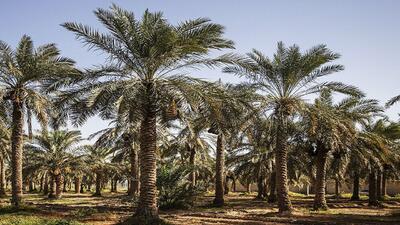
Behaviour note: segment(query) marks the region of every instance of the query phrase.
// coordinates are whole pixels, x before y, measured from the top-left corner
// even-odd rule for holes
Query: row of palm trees
[[[98,114],[102,119],[112,121],[109,128],[98,133],[99,138],[92,148],[94,154],[89,154],[97,159],[96,183],[101,184],[102,166],[110,161],[105,160],[107,153],[112,152],[130,161],[129,177],[131,194],[139,193],[139,202],[135,215],[146,220],[158,219],[156,178],[157,165],[178,155],[189,155],[189,163],[194,166],[199,165],[198,157],[203,156],[202,165],[209,165],[210,159],[207,149],[215,146],[215,205],[223,206],[226,189],[226,169],[230,168],[234,173],[250,182],[254,174],[258,175],[259,187],[271,187],[270,196],[273,201],[275,183],[279,211],[286,214],[292,211],[288,185],[293,173],[302,174],[315,180],[315,209],[326,208],[325,189],[328,166],[335,166],[339,169],[350,165],[344,158],[355,163],[368,165],[371,173],[382,168],[389,168],[394,162],[386,160],[391,153],[399,136],[372,131],[371,124],[384,111],[375,100],[365,99],[364,95],[358,88],[338,82],[328,82],[321,78],[344,69],[342,65],[331,64],[341,56],[331,51],[324,45],[318,45],[304,52],[296,45],[287,47],[280,42],[274,55],[270,58],[256,50],[244,55],[230,53],[215,57],[210,56],[213,51],[234,48],[234,43],[223,37],[224,27],[204,18],[185,21],[175,25],[169,23],[160,12],[145,11],[141,18],[136,18],[134,14],[113,4],[109,9],[98,9],[93,13],[106,29],[104,33],[85,25],[71,22],[62,24],[90,49],[106,53],[108,61],[98,67],[82,70],[77,69],[73,60],[62,56],[53,43],[34,48],[31,38],[24,36],[15,50],[5,43],[0,41],[0,81],[2,100],[2,141],[10,143],[12,194],[12,204],[17,207],[21,204],[23,180],[23,143],[34,161],[49,162],[41,165],[55,183],[55,194],[59,194],[61,167],[70,168],[83,154],[69,155],[71,151],[67,144],[74,146],[79,139],[77,133],[58,130],[69,120],[78,127],[91,117]],[[247,82],[237,85],[233,85],[196,79],[189,75],[203,67],[213,68],[222,67],[223,72],[245,78]],[[295,152],[306,152],[316,156],[302,162],[316,165],[314,174],[303,164],[294,164],[293,168],[288,168],[288,162],[297,157],[306,156]],[[30,124],[33,116],[43,125],[40,136],[33,136]],[[179,129],[178,142],[173,145],[167,131]],[[59,157],[59,161],[47,158],[52,154],[43,154],[44,146]],[[333,93],[341,93],[346,97],[337,104],[333,99]],[[203,141],[206,133],[213,134],[216,139],[215,143]],[[196,172],[190,174],[190,181],[196,186]],[[24,121],[28,121],[28,137],[24,136]],[[266,185],[267,172],[271,172],[270,180],[272,185]],[[338,155],[338,163],[331,159],[331,155]],[[68,155],[66,162],[57,152]],[[318,96],[313,104],[306,100]],[[226,150],[232,153],[225,159]],[[26,166],[31,166],[29,160],[25,160]],[[49,125],[54,131],[49,132]]]

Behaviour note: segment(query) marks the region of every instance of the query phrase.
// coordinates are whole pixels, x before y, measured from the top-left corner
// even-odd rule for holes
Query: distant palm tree
[[[97,70],[88,71],[80,86],[74,88],[63,97],[80,96],[80,100],[76,101],[71,99],[73,111],[77,112],[73,118],[78,124],[83,122],[89,117],[100,111],[100,116],[107,119],[110,112],[116,108],[119,116],[128,116],[131,123],[141,122],[140,141],[140,160],[141,182],[139,203],[135,214],[147,220],[158,219],[156,177],[156,148],[157,136],[156,127],[157,121],[166,111],[175,112],[174,108],[195,109],[197,102],[204,98],[203,91],[208,88],[214,88],[209,83],[187,76],[191,69],[203,66],[214,67],[227,60],[226,56],[215,58],[209,58],[209,51],[215,49],[233,48],[233,42],[222,38],[224,30],[223,26],[212,23],[207,19],[202,18],[186,21],[176,25],[169,24],[160,12],[152,13],[146,10],[139,21],[133,13],[113,5],[110,10],[98,9],[94,12],[96,16],[109,32],[101,33],[87,26],[75,23],[64,23],[64,27],[75,33],[77,37],[92,48],[107,53],[110,59],[108,64]]]
[[[27,156],[30,160],[30,164],[26,168],[33,168],[36,170],[48,171],[50,176],[50,186],[51,186],[49,198],[61,198],[62,190],[63,175],[81,162],[80,158],[75,151],[79,148],[79,144],[82,139],[80,131],[74,131],[60,130],[58,131],[54,131],[47,134],[35,135],[30,143],[26,143],[25,147]]]
[[[237,57],[235,65],[224,67],[224,72],[230,73],[246,77],[250,83],[259,88],[259,89],[265,97],[267,104],[266,110],[272,109],[274,118],[276,125],[276,164],[277,192],[279,211],[282,213],[289,213],[293,210],[289,196],[287,165],[288,139],[288,122],[296,113],[304,109],[305,96],[319,92],[324,88],[345,93],[359,94],[356,88],[336,82],[317,82],[322,77],[343,70],[343,65],[325,65],[328,63],[338,59],[340,55],[331,51],[324,45],[319,45],[312,48],[305,53],[301,53],[299,47],[295,45],[286,48],[283,43],[279,41],[277,51],[271,60],[260,52],[256,50],[247,54],[247,57]]]
[[[97,148],[94,146],[88,145],[84,147],[85,151],[85,160],[87,164],[91,169],[95,175],[96,179],[95,190],[94,196],[101,196],[102,184],[105,177],[106,172],[111,169],[114,169],[112,163],[110,163],[109,158],[111,152],[110,149],[106,148]]]
[[[325,197],[326,173],[329,151],[338,154],[342,151],[350,150],[352,143],[356,137],[357,133],[356,128],[356,124],[365,124],[372,118],[382,111],[376,100],[371,100],[352,97],[345,98],[337,103],[333,103],[333,97],[330,91],[325,90],[321,94],[303,115],[303,121],[309,142],[316,144],[316,184],[315,182],[316,193],[313,206],[314,210],[328,209]]]
[[[3,100],[12,102],[12,127],[11,144],[12,152],[11,156],[12,178],[12,204],[17,207],[20,205],[22,194],[22,158],[24,115],[28,111],[36,117],[42,125],[46,123],[46,110],[49,106],[49,101],[47,97],[44,93],[45,89],[49,90],[55,89],[64,83],[64,78],[71,74],[75,74],[78,72],[73,68],[74,62],[70,59],[60,56],[60,51],[56,48],[55,44],[47,44],[34,49],[33,43],[30,37],[23,35],[16,49],[12,50],[10,46],[0,40],[0,90]]]

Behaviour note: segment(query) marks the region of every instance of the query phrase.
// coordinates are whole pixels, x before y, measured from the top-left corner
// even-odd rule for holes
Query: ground
[[[196,202],[196,206],[189,210],[175,210],[161,211],[161,217],[170,224],[183,224],[187,225],[214,224],[222,225],[235,224],[252,224],[256,225],[267,224],[372,224],[400,224],[400,198],[388,198],[380,208],[368,207],[365,196],[362,201],[350,202],[347,195],[339,199],[328,196],[329,211],[314,212],[310,210],[312,205],[312,196],[305,196],[297,194],[292,194],[292,199],[295,210],[293,215],[289,217],[283,217],[277,214],[276,204],[269,204],[264,201],[255,200],[255,194],[231,193],[226,198],[226,206],[222,208],[214,208],[210,206],[213,198],[211,194],[199,198]],[[25,205],[21,211],[16,211],[9,207],[9,197],[0,198],[0,225],[10,225],[14,224],[25,225],[63,225],[82,224],[105,225],[117,224],[129,218],[134,210],[133,201],[126,197],[126,193],[111,193],[105,192],[103,197],[92,197],[90,193],[84,194],[64,193],[63,198],[58,200],[48,200],[45,196],[37,194],[24,194]]]

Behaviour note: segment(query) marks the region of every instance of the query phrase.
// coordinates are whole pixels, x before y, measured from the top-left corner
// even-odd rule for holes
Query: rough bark
[[[139,201],[135,216],[146,222],[156,220],[158,220],[157,192],[156,181],[157,172],[156,171],[156,144],[157,140],[156,123],[156,108],[153,101],[154,96],[154,91],[151,85],[147,85],[147,94],[150,96],[147,100],[147,104],[144,105],[144,117],[141,123],[140,142],[140,190]]]
[[[224,152],[225,148],[225,140],[224,135],[221,131],[218,135],[217,139],[216,158],[216,166],[215,187],[215,197],[213,203],[214,205],[218,207],[222,207],[224,204],[224,170],[225,156]]]
[[[377,195],[376,186],[377,188],[376,179],[376,175],[375,171],[371,171],[369,174],[369,189],[368,194],[369,192],[369,198],[368,202],[370,206],[377,206],[379,203],[377,199]]]
[[[336,178],[335,181],[335,196],[336,198],[340,198],[341,196],[340,183],[338,178]]]
[[[138,194],[140,188],[139,185],[139,161],[138,157],[137,150],[132,144],[131,136],[130,140],[125,143],[126,147],[128,147],[130,150],[131,173],[131,175],[130,186],[128,190],[128,195],[131,196]]]
[[[80,179],[77,175],[74,179],[74,183],[75,193],[78,193],[76,194],[80,193],[81,184],[80,183]]]
[[[288,176],[287,169],[287,165],[288,143],[287,145],[288,137],[286,127],[287,116],[283,115],[278,115],[277,123],[276,154],[275,161],[276,159],[276,174],[277,194],[279,213],[284,214],[290,214],[292,211],[292,205],[289,196]]]
[[[317,153],[316,170],[316,190],[313,207],[314,210],[324,210],[328,209],[325,196],[326,178],[326,169],[327,155],[327,151],[324,149],[318,149]]]
[[[268,197],[268,202],[271,203],[276,202],[277,197],[276,194],[276,173],[275,171],[271,173],[269,184],[270,190]]]
[[[48,198],[55,198],[56,188],[55,179],[56,181],[55,176],[54,174],[51,174],[50,178],[49,191]]]
[[[55,175],[56,190],[55,191],[55,198],[58,199],[62,197],[63,183],[64,183],[63,180],[62,175],[58,173],[58,174]]]
[[[360,200],[359,189],[359,172],[357,171],[355,171],[353,175],[353,191],[352,195],[351,200],[356,201]]]
[[[96,171],[96,178],[95,191],[94,196],[101,196],[101,190],[102,178],[102,174],[99,170],[97,173]]]
[[[4,197],[6,194],[6,187],[5,170],[5,161],[3,156],[1,152],[0,153],[0,197]]]
[[[22,176],[23,142],[23,128],[24,124],[23,107],[23,100],[18,95],[14,94],[12,98],[13,105],[12,122],[12,135],[11,139],[12,143],[11,145],[12,151],[11,162],[12,172],[11,176],[12,186],[12,197],[11,202],[14,207],[19,207],[21,203],[22,199],[22,187],[23,183]]]
[[[192,168],[192,170],[190,174],[189,175],[189,180],[191,184],[191,185],[193,188],[196,184],[196,171],[194,170],[195,164],[195,158],[196,152],[195,148],[192,148],[188,146],[188,149],[190,154],[189,159],[189,163]]]

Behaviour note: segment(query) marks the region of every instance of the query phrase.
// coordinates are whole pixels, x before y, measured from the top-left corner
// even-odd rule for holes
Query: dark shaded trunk
[[[379,201],[383,200],[382,189],[381,190],[382,186],[382,174],[380,170],[378,170],[377,173],[377,189],[376,194],[377,192],[377,198]]]
[[[81,182],[79,177],[77,175],[74,179],[74,183],[75,193],[78,193],[76,194],[80,193],[81,184],[79,183]]]
[[[218,135],[217,139],[216,156],[216,165],[215,186],[215,197],[213,203],[214,205],[218,207],[222,207],[224,204],[224,176],[225,152],[224,154],[225,146],[225,140],[224,135],[221,131]]]
[[[118,185],[118,180],[119,179],[115,178],[114,183],[114,188],[113,189],[116,194],[118,191],[118,187],[117,189]]]
[[[47,174],[46,173],[44,181],[43,194],[46,195],[49,193],[49,175]]]
[[[328,207],[326,201],[325,195],[326,187],[326,169],[327,155],[327,151],[323,149],[318,149],[317,153],[316,170],[316,190],[313,207],[314,210],[326,210]]]
[[[236,178],[233,178],[232,183],[232,184],[231,188],[233,192],[236,192],[236,182],[237,182]]]
[[[190,148],[188,145],[188,149],[190,153],[189,159],[189,163],[192,169],[192,170],[189,175],[189,180],[191,184],[191,185],[193,188],[196,184],[196,172],[194,168],[195,168],[195,160],[196,150],[194,148]]]
[[[227,176],[226,176],[224,180],[224,195],[228,195],[230,191],[229,182],[229,180]]]
[[[63,189],[62,192],[67,192],[67,183],[68,181],[65,176],[62,176],[63,185]]]
[[[257,197],[255,198],[260,199],[265,199],[263,198],[267,196],[264,196],[264,180],[262,176],[260,175],[259,174],[257,181]]]
[[[96,172],[96,178],[95,191],[94,196],[101,196],[101,191],[102,177],[102,173],[100,172]]]
[[[377,199],[377,197],[376,192],[377,194],[376,186],[377,188],[376,181],[376,175],[375,171],[371,171],[369,174],[369,189],[368,194],[369,192],[369,198],[368,202],[370,206],[377,206],[379,203]]]
[[[336,178],[335,181],[335,197],[337,198],[341,198],[341,197],[340,182],[338,178]]]
[[[3,156],[1,152],[0,153],[0,197],[4,197],[6,194],[6,187],[5,170],[5,161]]]
[[[48,198],[55,198],[56,188],[55,179],[56,181],[55,176],[56,175],[51,174],[50,177],[49,184],[50,182],[49,187],[49,191]]]
[[[286,125],[287,121],[287,116],[283,115],[278,115],[277,122],[276,155],[275,159],[276,161],[276,178],[277,194],[279,213],[284,214],[290,214],[292,211],[292,205],[289,196],[288,176],[287,169],[288,140],[287,129]]]
[[[157,170],[156,161],[157,157],[156,152],[157,147],[156,116],[156,108],[154,100],[155,94],[152,86],[148,83],[147,90],[148,98],[143,110],[144,112],[143,116],[144,116],[142,123],[141,121],[140,142],[140,193],[138,206],[135,215],[146,222],[158,219],[157,192],[156,182],[157,174]]]
[[[56,189],[55,194],[55,198],[59,199],[60,198],[62,197],[63,184],[64,182],[63,183],[63,178],[61,174],[56,174],[55,177]]]
[[[387,196],[387,187],[386,189],[387,183],[387,174],[386,169],[383,169],[382,178],[382,194],[383,196]]]
[[[276,202],[277,197],[276,194],[276,173],[275,171],[271,173],[269,184],[270,190],[268,197],[268,202],[271,203]]]
[[[354,171],[353,178],[353,191],[352,195],[351,200],[356,201],[360,200],[359,189],[359,173],[358,171]]]
[[[12,97],[13,106],[12,121],[12,129],[11,146],[12,150],[11,161],[12,172],[11,176],[12,188],[12,197],[11,202],[14,207],[19,207],[21,203],[22,199],[22,187],[23,183],[22,176],[22,168],[23,150],[22,152],[23,144],[23,128],[24,124],[23,105],[23,100],[18,95],[14,93]]]
[[[80,187],[80,193],[84,193],[85,192],[84,187],[85,189],[85,186],[83,182],[81,182]]]

